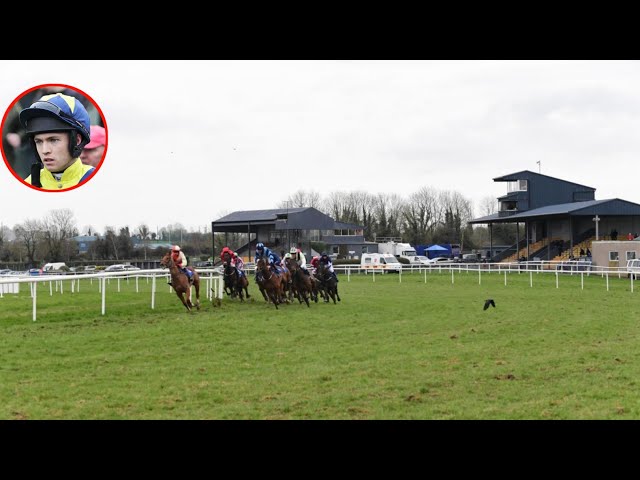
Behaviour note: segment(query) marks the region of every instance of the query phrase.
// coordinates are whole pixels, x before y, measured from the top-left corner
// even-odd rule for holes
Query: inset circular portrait
[[[35,190],[51,192],[68,191],[87,184],[96,174],[103,164],[106,155],[108,134],[106,122],[99,106],[84,92],[68,85],[56,84],[46,84],[31,88],[18,96],[8,107],[2,119],[2,156],[11,173],[23,184]]]

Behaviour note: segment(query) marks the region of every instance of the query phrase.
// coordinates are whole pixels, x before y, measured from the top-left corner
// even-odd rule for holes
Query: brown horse
[[[192,311],[193,305],[191,301],[191,291],[189,279],[175,264],[171,255],[171,252],[166,253],[160,261],[161,266],[168,267],[171,275],[171,283],[174,290],[184,305],[188,312]],[[199,311],[200,307],[199,293],[200,287],[200,281],[198,273],[192,267],[186,267],[193,272],[193,284],[196,290],[196,302],[195,306]]]
[[[302,304],[303,299],[309,308],[309,296],[317,302],[317,293],[314,297],[314,291],[311,277],[305,273],[295,260],[288,258],[284,261],[291,274],[292,281],[291,290]]]
[[[262,278],[260,281],[261,286],[267,296],[274,304],[277,310],[278,308],[278,303],[282,303],[282,298],[284,290],[283,283],[284,279],[282,275],[278,275],[271,271],[267,262],[264,258],[259,258],[256,264],[257,271],[261,274]]]
[[[248,279],[246,274],[242,275],[235,266],[231,265],[229,261],[224,262],[224,287],[225,291],[229,290],[228,294],[230,294],[232,299],[237,295],[243,303],[244,300],[243,289],[247,298],[250,298],[247,287],[248,287]]]

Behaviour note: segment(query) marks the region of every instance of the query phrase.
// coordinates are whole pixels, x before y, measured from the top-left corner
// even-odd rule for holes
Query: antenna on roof
[[[537,161],[536,163],[538,164],[539,168],[539,173],[541,173],[541,161]]]

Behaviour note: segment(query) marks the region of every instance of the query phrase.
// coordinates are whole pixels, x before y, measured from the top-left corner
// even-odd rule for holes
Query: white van
[[[633,277],[633,279],[638,279],[639,276],[640,278],[640,259],[632,259],[627,261],[627,268],[628,276],[629,278]]]
[[[396,272],[400,272],[402,268],[402,265],[395,256],[390,254],[372,253],[363,253],[361,259],[361,269],[368,271],[378,271],[382,273],[391,271]]]

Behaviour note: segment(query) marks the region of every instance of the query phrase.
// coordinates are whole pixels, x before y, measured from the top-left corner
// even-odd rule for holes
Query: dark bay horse
[[[320,281],[322,287],[324,291],[324,298],[325,302],[329,302],[328,297],[330,297],[336,305],[336,299],[341,302],[341,300],[338,294],[337,281],[324,263],[318,263],[317,277]]]
[[[162,266],[169,268],[171,279],[171,283],[174,290],[184,305],[188,312],[192,311],[193,305],[191,301],[191,291],[189,279],[175,264],[171,255],[171,251],[163,256],[160,262]],[[196,301],[195,306],[199,311],[200,307],[199,293],[200,287],[200,281],[198,273],[191,267],[185,267],[193,272],[193,285],[196,290]]]
[[[261,286],[267,296],[274,304],[277,310],[278,308],[278,303],[282,303],[282,299],[284,291],[284,284],[283,286],[284,279],[282,275],[277,275],[270,270],[268,262],[263,258],[259,258],[256,264],[256,269],[262,277],[260,281]]]
[[[225,291],[229,290],[227,293],[233,298],[237,296],[244,302],[243,289],[247,298],[250,298],[247,287],[248,287],[248,279],[246,275],[241,275],[236,267],[230,264],[230,254],[225,254],[224,271],[224,287]]]
[[[286,258],[285,263],[291,274],[292,282],[290,291],[297,297],[301,304],[303,300],[309,308],[309,297],[313,299],[317,304],[317,292],[314,296],[313,282],[310,276],[305,273],[295,260],[288,258]]]

